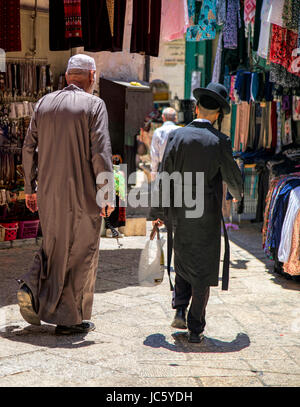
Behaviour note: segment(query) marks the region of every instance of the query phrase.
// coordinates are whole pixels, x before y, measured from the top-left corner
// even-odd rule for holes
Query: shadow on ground
[[[250,340],[247,334],[241,333],[237,334],[236,338],[230,342],[221,341],[213,338],[205,337],[203,341],[199,344],[188,343],[187,332],[177,332],[172,335],[175,341],[174,345],[168,342],[163,334],[155,334],[148,336],[144,342],[144,345],[154,348],[164,348],[170,350],[170,351],[187,353],[191,352],[208,353],[224,353],[237,352],[249,346],[250,346]]]
[[[99,262],[95,289],[95,293],[103,293],[125,288],[129,286],[138,286],[138,268],[141,249],[121,249],[119,250],[100,250]],[[30,269],[34,255],[38,248],[34,246],[0,251],[1,258],[0,265],[1,284],[0,291],[0,307],[18,303],[16,294],[19,286],[16,280],[26,273]]]
[[[266,266],[266,272],[273,276],[272,281],[286,289],[300,291],[300,281],[299,277],[291,279],[278,273],[274,271],[274,261],[268,259],[262,247],[262,235],[261,231],[262,223],[242,223],[238,231],[228,231],[229,239],[238,246],[255,257]],[[230,268],[247,269],[248,260],[236,259],[230,263]]]
[[[0,332],[0,337],[13,341],[17,343],[24,343],[34,345],[39,347],[56,348],[67,348],[65,349],[73,348],[71,349],[86,347],[96,343],[93,341],[86,341],[84,337],[88,334],[64,335],[55,335],[54,330],[55,330],[55,326],[44,324],[40,326],[36,326],[30,325],[23,328],[17,325],[6,326],[4,332]]]

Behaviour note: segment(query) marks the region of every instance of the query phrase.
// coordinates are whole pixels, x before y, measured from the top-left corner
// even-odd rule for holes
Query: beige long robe
[[[22,279],[32,291],[40,319],[45,322],[62,325],[78,324],[91,318],[94,290],[98,261],[100,228],[101,224],[100,209],[96,202],[97,187],[96,182],[97,175],[103,171],[113,173],[111,146],[108,128],[108,119],[105,103],[99,98],[85,92],[73,84],[64,89],[47,95],[37,103],[23,147],[23,165],[25,173],[25,193],[30,194],[35,192],[38,176],[38,207],[43,237],[42,247],[35,257],[31,269]]]

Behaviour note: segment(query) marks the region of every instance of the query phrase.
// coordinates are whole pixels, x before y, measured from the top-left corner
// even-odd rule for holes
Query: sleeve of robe
[[[91,156],[93,169],[96,181],[99,174],[106,173],[110,174],[111,179],[112,183],[111,187],[114,189],[113,181],[114,179],[113,173],[112,156],[111,144],[108,127],[108,116],[106,106],[104,101],[100,100],[98,104],[97,103],[92,112],[90,130]],[[97,190],[102,189],[107,182],[103,183],[97,184]],[[105,194],[105,199],[109,198]],[[113,201],[109,203],[113,206]],[[113,193],[114,196],[114,190]]]
[[[25,194],[32,194],[36,193],[37,181],[37,155],[38,137],[36,119],[36,109],[32,116],[31,120],[24,142],[22,152],[22,160],[23,168],[24,172],[25,186],[24,190]]]
[[[242,197],[243,187],[243,182],[241,172],[233,157],[232,147],[231,145],[231,141],[227,136],[226,139],[222,140],[221,161],[220,165],[221,173],[223,181],[227,184],[229,191],[233,197],[239,201],[241,201]]]

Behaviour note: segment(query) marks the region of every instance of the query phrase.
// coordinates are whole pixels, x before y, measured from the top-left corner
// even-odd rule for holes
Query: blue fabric
[[[274,209],[271,221],[272,223],[270,238],[270,249],[278,249],[280,244],[281,234],[283,224],[288,204],[290,193],[296,187],[300,186],[300,179],[295,179],[287,182],[285,186],[281,190],[278,195],[276,202],[274,206]]]

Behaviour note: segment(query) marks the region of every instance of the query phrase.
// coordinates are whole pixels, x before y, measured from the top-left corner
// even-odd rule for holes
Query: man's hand
[[[157,220],[153,221],[152,222],[152,226],[158,225],[157,226],[159,227],[164,225],[164,222],[158,218]]]
[[[101,209],[101,211],[100,216],[102,217],[106,217],[106,207],[107,209],[107,216],[109,217],[111,214],[115,209],[113,206],[107,205],[105,207]]]
[[[25,197],[26,207],[33,213],[38,211],[37,200],[37,194],[25,194]]]

